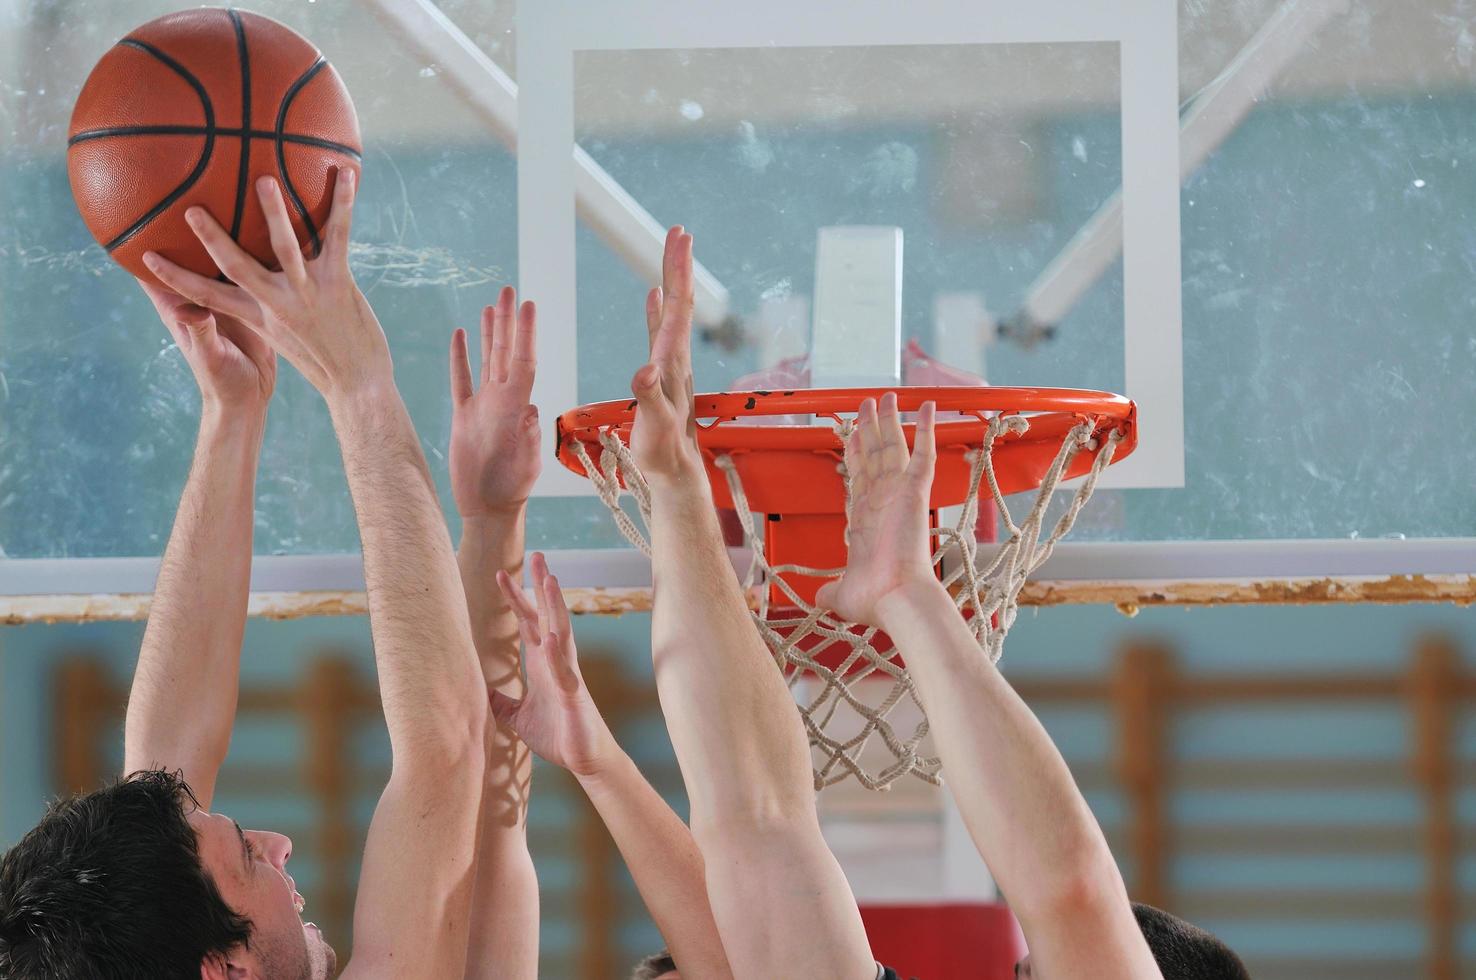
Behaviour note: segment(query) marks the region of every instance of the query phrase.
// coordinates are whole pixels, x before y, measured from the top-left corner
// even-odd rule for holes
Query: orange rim
[[[917,411],[926,401],[933,401],[941,416],[953,412],[966,418],[940,418],[936,426],[937,445],[980,444],[989,418],[1001,414],[1023,414],[1031,416],[1031,427],[1037,435],[1062,434],[1084,419],[1096,419],[1100,431],[1118,429],[1124,437],[1116,455],[1123,458],[1136,444],[1136,407],[1127,397],[1107,392],[1062,388],[940,386],[932,387],[807,389],[792,390],[706,393],[693,396],[699,422],[698,443],[703,450],[716,454],[744,450],[831,451],[842,447],[831,425],[744,425],[741,418],[809,414],[840,422],[843,415],[855,413],[864,400],[895,391],[902,413]],[[614,431],[627,443],[637,407],[633,398],[581,405],[560,415],[557,423],[559,460],[572,471],[586,476],[584,468],[568,441],[581,441],[594,459],[599,455],[601,432]],[[907,426],[909,444],[913,426]]]
[[[699,422],[698,438],[715,506],[721,509],[739,508],[767,515],[762,535],[765,556],[770,565],[836,569],[845,565],[846,483],[839,464],[844,449],[834,424],[745,424],[742,419],[766,416],[814,415],[839,423],[843,415],[856,413],[864,400],[895,391],[902,413],[914,412],[931,400],[942,415],[936,424],[937,458],[928,504],[931,511],[961,503],[978,488],[974,451],[982,446],[991,420],[1003,414],[1028,416],[1026,431],[1000,433],[989,449],[993,486],[1003,495],[1039,488],[1073,431],[1085,423],[1092,428],[1092,439],[1071,456],[1060,476],[1067,480],[1087,474],[1115,436],[1114,460],[1126,456],[1136,446],[1136,407],[1129,399],[1110,393],[1070,388],[934,387],[816,389],[699,394],[693,397]],[[571,471],[589,476],[580,460],[580,448],[597,467],[604,450],[600,437],[608,431],[628,445],[637,405],[630,399],[580,406],[558,418],[558,457]],[[784,579],[809,602],[821,579],[794,573]],[[911,446],[917,426],[904,422],[904,436]],[[771,599],[782,606],[787,601],[775,583]],[[735,492],[723,467],[730,469],[743,494]]]

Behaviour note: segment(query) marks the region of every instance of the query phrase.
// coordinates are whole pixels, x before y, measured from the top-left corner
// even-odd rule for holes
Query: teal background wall
[[[1409,844],[1406,854],[1254,856],[1178,853],[1170,865],[1171,888],[1199,892],[1221,889],[1284,892],[1318,890],[1405,895],[1407,915],[1307,922],[1268,917],[1203,921],[1251,959],[1356,954],[1382,960],[1418,959],[1426,941],[1420,903],[1426,872],[1420,853],[1422,801],[1412,778],[1408,786],[1358,789],[1176,790],[1171,797],[1172,820],[1179,826],[1406,827]],[[1435,631],[1455,638],[1469,669],[1476,669],[1476,617],[1459,607],[1324,607],[1320,608],[1148,609],[1132,620],[1107,607],[1073,607],[1024,612],[1009,638],[1003,669],[1012,680],[1102,677],[1117,651],[1134,639],[1155,638],[1171,645],[1183,673],[1223,675],[1312,675],[1401,672],[1407,668],[1417,638]],[[136,623],[86,626],[14,627],[0,630],[0,846],[12,843],[36,820],[55,789],[49,764],[53,721],[48,694],[55,662],[79,650],[102,659],[119,678],[127,678],[142,630]],[[1413,753],[1409,715],[1399,703],[1327,702],[1194,709],[1181,713],[1172,729],[1172,752],[1181,767],[1227,759],[1336,759],[1399,764]],[[243,663],[244,684],[300,677],[316,651],[344,650],[369,671],[367,624],[356,618],[251,623]],[[574,887],[584,872],[568,836],[572,797],[542,766],[535,774],[532,814],[540,878],[551,895]],[[580,617],[575,628],[583,649],[616,659],[635,683],[649,678],[649,617],[633,615],[618,618]],[[1041,709],[1041,718],[1072,764],[1104,763],[1113,749],[1113,722],[1102,706],[1056,706]],[[238,729],[228,766],[288,761],[302,750],[290,725],[259,724]],[[220,796],[216,806],[251,826],[308,826],[312,815],[301,803]],[[658,714],[627,724],[619,733],[628,751],[653,771],[668,772],[673,761]],[[659,941],[627,882],[621,942],[632,959]],[[1090,804],[1109,831],[1124,821],[1125,801],[1117,790],[1089,791]],[[555,914],[544,921],[544,945],[552,952],[569,951],[577,932],[571,921]],[[1466,712],[1457,731],[1459,765],[1469,767],[1476,758],[1476,730]],[[1466,785],[1457,796],[1464,833],[1476,828],[1476,791]],[[311,902],[315,870],[306,856],[296,874]],[[1463,889],[1476,887],[1476,866],[1466,857],[1459,868]],[[384,756],[382,735],[360,747],[367,760]],[[1461,932],[1462,949],[1476,953],[1476,930],[1468,925]],[[684,798],[673,792],[672,802],[685,814]],[[373,796],[360,801],[366,817]]]

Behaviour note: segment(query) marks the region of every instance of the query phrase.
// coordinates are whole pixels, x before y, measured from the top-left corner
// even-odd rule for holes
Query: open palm
[[[885,394],[879,408],[872,398],[864,401],[845,449],[845,462],[851,481],[847,563],[841,578],[822,587],[816,601],[852,622],[876,624],[880,618],[878,608],[884,598],[910,585],[926,582],[933,578],[928,510],[936,453],[934,437],[935,405],[926,402],[919,413],[913,452],[908,452],[894,393]]]
[[[528,562],[537,604],[536,608],[506,572],[498,573],[498,583],[518,619],[524,650],[526,693],[518,700],[493,689],[490,705],[499,722],[510,728],[535,754],[577,775],[593,775],[613,748],[613,738],[593,701],[580,673],[569,613],[556,578],[549,573],[542,553],[534,553]]]
[[[663,286],[648,292],[646,307],[650,359],[631,380],[638,406],[629,443],[644,475],[653,481],[702,473],[701,457],[696,441],[691,354],[691,336],[694,299],[692,237],[679,225],[668,230],[663,257]]]
[[[481,326],[481,369],[479,386],[473,388],[466,333],[458,329],[453,336],[450,355],[451,387],[453,406],[449,464],[453,496],[462,517],[482,516],[524,505],[540,472],[538,411],[529,403],[536,369],[536,309],[531,301],[517,308],[513,287],[504,287],[495,306],[483,310]]]

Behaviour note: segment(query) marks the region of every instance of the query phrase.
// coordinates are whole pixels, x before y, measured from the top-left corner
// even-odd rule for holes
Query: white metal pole
[[[1187,179],[1249,114],[1272,81],[1289,65],[1307,42],[1333,18],[1348,11],[1350,0],[1289,0],[1275,12],[1218,77],[1197,94],[1181,117],[1180,181]],[[1120,188],[1094,214],[1031,286],[1021,311],[1010,321],[1007,332],[1028,337],[1058,324],[1117,258],[1122,248],[1122,197]]]

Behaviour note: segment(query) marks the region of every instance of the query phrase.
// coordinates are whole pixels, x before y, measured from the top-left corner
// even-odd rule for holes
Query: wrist
[[[499,570],[506,571],[516,579],[520,579],[525,555],[525,533],[523,515],[521,509],[515,514],[479,514],[463,517],[460,541],[457,549],[458,561],[465,575],[469,572],[477,576],[491,577]],[[494,583],[487,597],[488,611],[502,611],[508,607]]]
[[[523,499],[491,506],[482,506],[471,512],[462,509],[460,513],[463,530],[463,536],[491,534],[502,535],[512,527],[521,525],[525,518],[527,507],[527,499]]]
[[[588,795],[594,795],[615,785],[634,767],[634,762],[619,746],[608,728],[604,728],[597,749],[591,753],[587,764],[572,773]]]
[[[645,474],[647,482],[653,492],[668,494],[693,494],[709,500],[711,496],[711,487],[703,461],[699,455],[695,453],[689,458],[685,459],[672,470]]]
[[[259,440],[265,431],[267,408],[266,401],[250,401],[242,403],[226,403],[207,396],[202,398],[200,429],[201,437],[254,437]]]
[[[941,615],[958,615],[957,610],[952,597],[942,583],[932,575],[930,569],[928,574],[910,578],[880,598],[875,607],[880,625],[884,631],[893,632],[895,626],[918,616],[935,617]]]
[[[355,419],[382,417],[387,408],[403,404],[401,397],[392,375],[374,377],[352,386],[328,388],[323,393],[330,415],[336,426]]]

